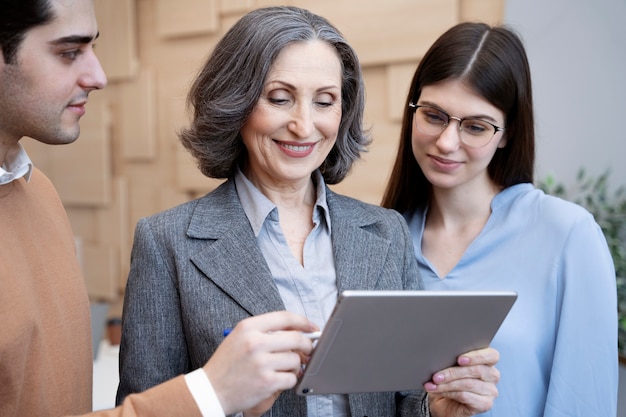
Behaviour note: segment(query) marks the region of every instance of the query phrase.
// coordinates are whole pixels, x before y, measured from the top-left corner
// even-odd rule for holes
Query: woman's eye
[[[465,120],[462,127],[464,131],[465,131],[471,134],[477,135],[481,134],[487,130],[488,129],[486,124],[480,121],[474,120]]]
[[[330,101],[316,101],[316,103],[318,106],[325,107],[329,107],[333,105],[334,103]]]
[[[316,98],[315,103],[319,106],[324,107],[328,107],[332,106],[335,102],[335,101],[334,97],[329,94],[324,94]]]
[[[426,119],[431,123],[440,124],[444,124],[446,123],[445,118],[442,114],[434,112],[425,112],[424,114]]]
[[[273,98],[272,97],[268,98],[268,100],[270,103],[279,105],[284,104],[288,102],[288,99],[278,98]]]
[[[277,105],[281,105],[288,104],[292,98],[290,94],[286,90],[276,89],[278,90],[273,90],[268,93],[266,97],[268,101],[272,104]]]

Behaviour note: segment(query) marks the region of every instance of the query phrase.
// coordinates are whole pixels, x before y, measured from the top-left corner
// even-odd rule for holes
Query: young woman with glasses
[[[591,214],[579,206],[547,195],[533,186],[535,143],[530,70],[522,41],[511,29],[478,23],[461,23],[444,33],[425,54],[414,74],[404,112],[399,149],[382,205],[401,212],[409,224],[419,268],[427,290],[516,290],[519,298],[491,344],[501,353],[499,395],[487,416],[509,417],[616,416],[618,365],[615,271],[605,238]]]

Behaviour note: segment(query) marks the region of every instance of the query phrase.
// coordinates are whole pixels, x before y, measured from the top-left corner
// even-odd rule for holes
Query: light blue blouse
[[[501,358],[497,366],[502,375],[498,386],[499,394],[491,411],[480,415],[496,417],[567,417],[615,416],[617,408],[618,370],[617,335],[617,302],[614,266],[603,233],[591,214],[578,205],[545,194],[530,184],[519,184],[503,190],[491,201],[492,214],[480,234],[470,245],[459,262],[447,276],[440,279],[432,266],[422,253],[421,247],[426,211],[420,210],[412,214],[405,214],[413,237],[418,265],[427,290],[514,290],[518,292],[518,299],[493,340],[492,346],[500,352]]]
[[[278,208],[250,182],[241,171],[237,170],[235,179],[238,195],[257,238],[257,243],[272,273],[286,310],[305,316],[323,329],[336,303],[337,297],[337,287],[331,235],[331,227],[329,211],[326,200],[325,182],[319,170],[313,173],[313,178],[316,185],[317,198],[312,220],[314,227],[306,239],[303,252],[304,266],[293,256],[280,226]],[[316,395],[307,397],[307,417],[341,417],[350,415],[348,395]]]

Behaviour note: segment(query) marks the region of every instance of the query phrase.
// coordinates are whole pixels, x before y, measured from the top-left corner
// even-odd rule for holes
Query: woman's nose
[[[459,121],[450,117],[448,124],[441,133],[438,138],[436,142],[438,147],[445,151],[450,152],[455,150],[459,148],[462,142],[461,137],[461,133]]]
[[[312,113],[310,106],[304,105],[300,105],[295,108],[292,116],[292,120],[290,121],[288,126],[290,131],[296,135],[301,138],[306,138],[311,136],[314,129],[314,124],[313,120]]]

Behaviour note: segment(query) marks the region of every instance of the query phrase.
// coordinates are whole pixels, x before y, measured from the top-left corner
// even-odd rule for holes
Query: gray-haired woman
[[[362,126],[364,90],[358,58],[341,34],[325,19],[303,9],[288,7],[258,9],[241,18],[217,45],[193,85],[188,98],[194,114],[190,127],[181,132],[181,139],[206,176],[228,180],[208,195],[138,222],[124,307],[123,337],[120,354],[121,376],[118,400],[204,363],[224,339],[224,331],[244,318],[276,310],[288,310],[302,315],[323,328],[340,291],[348,289],[374,289],[397,290],[422,288],[406,223],[398,213],[333,193],[326,185],[341,182],[370,141]],[[244,415],[301,416],[361,416],[428,415],[429,409],[433,416],[466,416],[489,409],[497,393],[495,385],[500,376],[494,366],[499,354],[491,348],[462,355],[458,366],[436,373],[424,391],[298,397],[293,390],[280,392]]]

